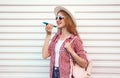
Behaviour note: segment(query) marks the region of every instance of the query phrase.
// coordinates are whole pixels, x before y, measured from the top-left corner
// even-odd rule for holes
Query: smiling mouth
[[[63,23],[61,22],[56,23],[59,25]]]

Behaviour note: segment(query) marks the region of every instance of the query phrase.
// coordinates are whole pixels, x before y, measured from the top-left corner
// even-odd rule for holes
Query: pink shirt
[[[69,78],[70,70],[70,59],[69,54],[65,48],[64,49],[65,42],[66,42],[70,41],[69,42],[75,37],[72,33],[71,36],[65,40],[60,49],[59,63],[60,77],[61,78]],[[50,61],[50,78],[52,78],[54,63],[55,65],[55,46],[57,42],[60,38],[60,34],[58,33],[56,33],[54,37],[53,37],[51,42],[49,46],[49,51],[51,56]],[[78,55],[79,56],[86,60],[87,60],[87,58],[84,52],[85,52],[83,48],[82,42],[80,38],[77,36],[74,41],[73,41],[71,45],[74,50]]]

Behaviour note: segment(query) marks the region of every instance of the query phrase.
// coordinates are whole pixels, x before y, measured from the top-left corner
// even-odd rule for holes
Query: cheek
[[[65,26],[65,21],[64,22],[63,20],[62,25]]]
[[[62,28],[65,27],[65,21],[57,21],[58,27],[58,28]],[[60,22],[61,22],[61,23],[60,24]]]
[[[65,23],[63,23],[59,26],[64,27],[65,27]]]

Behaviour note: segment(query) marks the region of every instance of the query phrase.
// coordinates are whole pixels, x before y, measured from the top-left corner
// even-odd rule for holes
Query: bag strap
[[[70,45],[77,37],[76,35],[70,42]]]
[[[71,54],[69,52],[70,62],[70,76],[69,74],[70,77],[68,78],[72,78],[73,68],[73,64],[74,66],[73,61]],[[76,38],[78,37],[76,35],[70,42],[70,46],[75,39]]]
[[[70,45],[71,45],[73,41],[78,37],[76,36],[70,41]],[[70,53],[69,54],[70,60],[72,60],[72,57]]]
[[[91,74],[92,68],[93,68],[93,64],[92,59],[88,57],[87,52],[86,50],[85,53],[85,54],[87,58],[89,63],[86,69],[88,69],[86,71],[88,76],[92,75]],[[70,62],[70,67],[71,65],[70,74],[70,78],[73,78],[71,77],[72,75],[73,69],[72,71],[73,67],[73,64],[74,66],[73,61],[71,54],[69,52]],[[70,41],[70,45],[71,45],[73,41],[78,37],[76,36]]]

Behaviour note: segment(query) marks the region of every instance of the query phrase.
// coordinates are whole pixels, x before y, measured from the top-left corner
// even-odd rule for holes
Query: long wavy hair
[[[78,32],[76,28],[77,27],[75,23],[73,21],[71,17],[68,13],[63,10],[60,10],[57,14],[61,12],[65,17],[64,19],[65,21],[65,25],[68,32],[71,32],[69,33],[76,35],[74,36],[78,36]],[[60,29],[57,30],[60,31]]]

